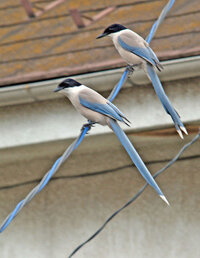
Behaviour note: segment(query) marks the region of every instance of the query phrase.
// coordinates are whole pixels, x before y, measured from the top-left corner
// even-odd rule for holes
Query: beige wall
[[[0,258],[58,258],[67,257],[77,245],[88,238],[114,211],[120,207],[136,193],[145,182],[135,168],[129,167],[115,172],[88,177],[72,179],[61,179],[52,181],[29,205],[25,207],[5,231],[0,236]],[[153,189],[149,187],[137,201],[122,212],[112,221],[98,237],[78,252],[75,257],[107,258],[130,258],[134,257],[141,258],[178,258],[195,258],[200,257],[200,212],[199,199],[200,177],[200,160],[194,155],[199,155],[200,145],[200,140],[184,153],[185,160],[178,161],[156,180],[172,205],[168,208],[163,201],[159,198]],[[13,185],[42,177],[54,161],[71,141],[61,141],[43,144],[4,150],[0,151],[1,161],[0,186]],[[69,159],[56,175],[58,177],[111,169],[131,164],[130,160],[116,139],[112,134],[87,137],[79,148]],[[132,141],[145,161],[158,161],[154,164],[147,165],[152,173],[163,167],[166,163],[160,161],[172,158],[191,137],[186,138],[183,143],[177,136],[161,137],[133,137],[129,134]],[[0,190],[0,221],[2,221],[21,199],[36,185],[32,183],[8,189]]]

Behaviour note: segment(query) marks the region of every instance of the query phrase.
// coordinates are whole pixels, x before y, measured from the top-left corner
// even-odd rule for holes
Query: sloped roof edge
[[[88,73],[89,72],[95,72],[105,70],[113,69],[122,67],[126,65],[124,61],[120,58],[103,62],[98,62],[89,64],[81,65],[74,67],[65,67],[56,69],[49,71],[46,72],[42,71],[33,72],[28,74],[16,76],[12,76],[0,79],[0,86],[8,86],[16,84],[26,83],[57,78],[65,76],[71,76]],[[190,56],[192,57],[194,56],[198,56],[200,53],[200,48],[198,47],[197,47],[189,49],[175,50],[164,52],[157,53],[158,56],[160,60],[170,60],[182,58]]]
[[[0,87],[0,106],[14,105],[17,104],[46,100],[51,99],[58,98],[61,96],[58,94],[54,94],[53,89],[65,78],[64,76],[59,78],[36,82],[16,85],[12,85],[8,87]],[[198,77],[200,76],[200,54],[199,56],[163,61],[162,64],[164,66],[164,70],[159,74],[161,81],[170,81]],[[117,69],[113,69],[73,76],[77,80],[83,83],[88,85],[99,92],[112,90],[114,86],[119,80],[124,72],[124,68],[119,68]],[[148,84],[149,82],[147,77],[141,69],[139,69],[134,71],[134,75],[130,77],[127,82],[125,87],[131,87],[133,83],[136,85],[141,85]]]

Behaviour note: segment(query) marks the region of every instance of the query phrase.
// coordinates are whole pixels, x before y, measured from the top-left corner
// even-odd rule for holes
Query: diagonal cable
[[[163,21],[170,10],[171,9],[175,2],[175,0],[170,0],[163,9],[159,17],[155,22],[152,27],[150,32],[146,39],[147,42],[150,43],[156,32],[159,26]]]
[[[79,136],[66,150],[61,157],[58,158],[52,167],[44,176],[38,185],[34,188],[29,193],[24,199],[19,202],[11,214],[9,214],[2,224],[0,228],[0,233],[4,231],[4,230],[16,216],[24,206],[32,200],[34,196],[38,193],[44,188],[51,178],[57,171],[60,167],[61,165],[71,154],[78,146],[82,141],[86,133],[90,130],[91,126],[88,124],[87,126],[83,126],[81,132]]]
[[[84,246],[98,235],[106,226],[115,216],[131,204],[142,194],[148,185],[148,183],[146,183],[138,192],[134,197],[133,197],[125,204],[111,215],[96,232],[90,237],[76,248],[75,247],[74,251],[67,257],[70,258],[76,253]],[[167,163],[168,164],[154,174],[153,178],[155,179],[157,176],[164,172],[164,171],[175,163],[186,149],[196,142],[200,137],[200,130],[199,133],[188,143],[184,145],[178,153],[171,161]]]
[[[62,164],[80,144],[89,130],[90,130],[93,123],[89,122],[89,123],[83,126],[81,130],[81,132],[78,138],[69,146],[61,157],[57,159],[53,166],[52,167],[44,176],[38,185],[34,188],[31,191],[24,199],[19,202],[15,208],[6,218],[0,227],[0,232],[1,234],[4,230],[16,216],[24,206],[28,204],[33,198],[36,194],[37,194],[44,188],[51,178],[58,170]],[[149,34],[148,39],[147,38],[149,44],[151,41],[158,27],[162,22],[165,17],[171,8],[175,0],[170,0],[166,6],[165,6],[158,19],[154,24]],[[111,102],[112,102],[119,92],[121,88],[125,83],[127,79],[129,74],[132,73],[132,72],[129,67],[127,67],[124,72],[119,82],[113,89],[111,93],[108,98]]]

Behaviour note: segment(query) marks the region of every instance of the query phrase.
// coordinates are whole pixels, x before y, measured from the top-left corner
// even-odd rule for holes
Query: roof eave
[[[61,95],[53,93],[53,89],[66,77],[61,77],[61,78],[22,84],[16,85],[12,85],[8,87],[0,87],[0,106],[3,106],[19,104],[51,99],[59,98]],[[164,67],[163,71],[158,75],[163,82],[197,77],[200,76],[200,56],[194,56],[185,58],[170,60],[161,62]],[[100,92],[105,91],[110,91],[119,80],[122,75],[124,71],[124,68],[118,68],[114,69],[91,73],[87,73],[80,75],[73,76],[76,80],[80,81],[84,84],[88,85],[94,89]],[[141,85],[148,84],[149,82],[147,77],[142,70],[138,69],[134,71],[134,75],[130,77],[125,87],[131,87],[132,84]]]

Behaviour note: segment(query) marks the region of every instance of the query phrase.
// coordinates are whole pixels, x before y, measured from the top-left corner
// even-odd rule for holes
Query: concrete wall
[[[32,201],[28,206],[24,208],[11,224],[0,236],[1,258],[60,258],[67,257],[74,248],[97,230],[108,217],[134,195],[144,183],[143,179],[134,167],[122,168],[132,163],[118,142],[115,136],[111,134],[90,136],[86,138],[78,150],[73,154],[56,175],[57,180],[52,180],[46,188],[38,195]],[[164,202],[160,199],[152,188],[148,187],[141,197],[117,216],[98,237],[78,252],[75,257],[87,257],[98,258],[102,257],[115,258],[133,257],[142,258],[147,257],[162,258],[180,258],[200,257],[200,249],[199,245],[200,239],[199,229],[200,213],[199,198],[200,176],[199,172],[200,166],[199,154],[200,146],[200,140],[184,153],[185,159],[177,162],[156,180],[169,200],[171,206],[167,207]],[[29,182],[43,176],[56,159],[70,142],[70,140],[1,150],[0,197],[0,220],[2,221],[15,206],[36,184]],[[135,136],[130,132],[129,136],[143,158],[147,163],[151,162],[148,166],[151,172],[155,172],[166,164],[165,160],[172,158],[186,142],[190,140],[191,136],[182,141],[176,136],[161,137]],[[89,173],[98,172],[98,175],[68,179],[67,176]],[[116,169],[116,170],[101,174],[102,171]],[[12,187],[2,189],[6,185]]]

